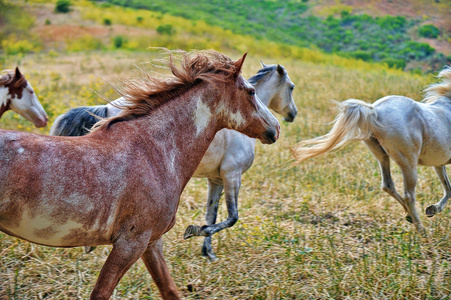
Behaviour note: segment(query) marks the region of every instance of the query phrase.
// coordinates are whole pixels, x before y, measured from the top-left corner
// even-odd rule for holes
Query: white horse
[[[344,146],[350,141],[363,140],[378,161],[382,172],[382,189],[397,200],[402,206],[407,214],[406,219],[414,224],[418,232],[425,234],[424,230],[415,207],[415,190],[417,179],[417,165],[433,166],[444,188],[444,197],[437,203],[426,208],[426,215],[430,217],[441,211],[451,195],[451,185],[446,172],[445,165],[451,163],[451,67],[447,67],[439,73],[438,77],[443,81],[429,86],[426,90],[425,99],[420,103],[404,96],[387,96],[371,104],[358,100],[350,99],[339,104],[340,111],[330,132],[323,136],[303,141],[293,148],[293,154],[298,163],[307,159]],[[404,184],[404,197],[396,191],[390,172],[390,157],[399,166],[402,173]]]
[[[14,111],[33,123],[37,127],[45,127],[47,124],[48,118],[32,87],[21,73],[18,67],[16,67],[15,71],[4,71],[5,73],[0,78],[0,118],[6,111],[10,110]]]
[[[206,225],[201,228],[195,225],[190,225],[184,235],[185,239],[194,236],[205,236],[202,253],[212,261],[218,260],[212,249],[211,242],[211,235],[223,229],[233,226],[238,221],[238,195],[241,184],[241,175],[249,169],[253,162],[255,153],[255,140],[233,130],[223,129],[217,133],[193,176],[199,178],[207,178],[208,186]],[[255,88],[258,96],[264,104],[284,117],[285,121],[292,122],[297,114],[297,109],[292,97],[294,85],[283,66],[279,65],[266,65],[262,63],[262,69],[255,75],[248,80]],[[81,107],[73,109],[57,118],[50,131],[50,135],[83,135],[88,133],[93,124],[99,120],[93,116],[108,117],[114,116],[122,112],[121,107],[128,105],[127,101],[122,97],[108,104],[89,107]],[[221,194],[224,189],[228,214],[228,218],[223,222],[216,224],[217,213]],[[93,249],[88,247],[87,251]]]

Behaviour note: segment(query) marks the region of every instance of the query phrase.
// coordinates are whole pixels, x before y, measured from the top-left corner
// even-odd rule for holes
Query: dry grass
[[[401,206],[380,190],[380,174],[375,160],[361,143],[350,144],[342,151],[308,161],[292,169],[289,148],[299,140],[326,133],[335,115],[334,107],[329,101],[355,98],[372,101],[389,94],[401,94],[420,100],[421,90],[434,79],[396,73],[346,69],[291,60],[277,61],[268,57],[264,63],[281,63],[286,67],[296,87],[294,93],[299,112],[294,124],[281,123],[282,135],[275,145],[265,146],[257,143],[255,165],[244,175],[239,200],[240,221],[232,228],[214,236],[214,247],[220,260],[211,264],[200,255],[201,238],[195,238],[185,241],[181,238],[187,225],[203,223],[206,193],[206,181],[198,179],[192,180],[183,194],[175,227],[165,235],[165,255],[172,274],[184,298],[189,299],[446,299],[451,297],[450,236],[451,220],[449,208],[430,220],[420,214],[429,232],[428,239],[421,239],[415,234],[413,226],[405,221]],[[0,233],[0,299],[87,299],[111,247],[98,247],[92,254],[84,254],[81,248],[59,249],[37,246]],[[130,65],[145,56],[134,53],[112,53],[25,57],[20,63],[53,119],[69,107],[103,102],[86,87],[97,90],[103,95],[114,99],[114,91],[96,75],[125,77],[132,72]],[[159,299],[159,294],[142,262],[137,262],[121,280],[112,299]],[[426,206],[437,201],[442,194],[440,184],[431,168],[419,168],[418,209],[424,211]],[[258,70],[260,57],[251,52],[243,73],[247,78]],[[9,112],[0,122],[0,127],[23,125],[25,130],[30,125],[17,120]],[[402,188],[399,171],[394,167],[394,181]],[[226,210],[222,206],[218,219],[226,219]]]

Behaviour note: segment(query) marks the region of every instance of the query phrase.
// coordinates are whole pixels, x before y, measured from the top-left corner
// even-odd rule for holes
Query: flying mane
[[[187,52],[179,50],[175,51],[166,50],[169,57],[164,62],[172,73],[170,77],[161,77],[151,76],[149,73],[143,72],[136,78],[125,82],[120,92],[123,97],[127,100],[128,104],[120,107],[124,112],[117,117],[101,120],[95,125],[93,130],[101,128],[109,128],[112,124],[137,118],[148,114],[163,104],[185,93],[195,86],[203,82],[213,84],[226,81],[232,79],[236,72],[236,68],[233,61],[228,57],[216,51],[212,50],[195,51]]]
[[[269,65],[271,66],[266,66],[259,70],[255,75],[248,79],[248,82],[252,84],[252,85],[256,85],[258,82],[259,81],[269,73],[270,73],[276,70],[278,66],[276,65]],[[281,65],[280,67],[284,70],[284,74],[287,74],[285,70]],[[283,81],[285,80],[283,76],[280,80]]]
[[[439,73],[437,77],[442,79],[442,81],[438,83],[430,85],[429,87],[424,90],[425,92],[425,97],[423,101],[424,102],[429,103],[434,102],[440,98],[441,97],[446,97],[451,100],[451,66],[448,66]]]

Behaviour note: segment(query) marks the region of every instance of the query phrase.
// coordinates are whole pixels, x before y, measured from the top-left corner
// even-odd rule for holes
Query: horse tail
[[[55,121],[50,130],[50,135],[59,136],[80,136],[88,134],[95,123],[96,123],[101,119],[107,116],[107,105],[99,105],[97,106],[88,106],[75,108],[70,110],[66,113],[58,117]]]
[[[428,103],[433,102],[437,100],[441,97],[446,97],[451,100],[451,66],[447,66],[439,73],[437,77],[441,79],[441,82],[429,85],[424,91],[425,93],[425,97],[423,101]]]
[[[326,135],[302,141],[293,147],[292,153],[298,164],[305,160],[333,150],[340,149],[350,142],[356,140],[365,140],[370,138],[373,134],[374,129],[381,126],[377,120],[377,113],[373,105],[367,103],[360,100],[350,99],[338,104],[339,112],[333,124],[332,129]]]

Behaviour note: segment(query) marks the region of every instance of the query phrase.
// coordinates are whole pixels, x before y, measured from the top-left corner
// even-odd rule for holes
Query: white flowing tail
[[[335,119],[333,127],[330,132],[323,136],[299,142],[299,143],[292,148],[292,153],[298,163],[321,154],[343,147],[348,143],[355,140],[365,140],[370,138],[373,134],[374,128],[381,126],[377,121],[377,113],[373,105],[367,103],[360,100],[350,99],[343,102],[338,103],[339,113]]]

